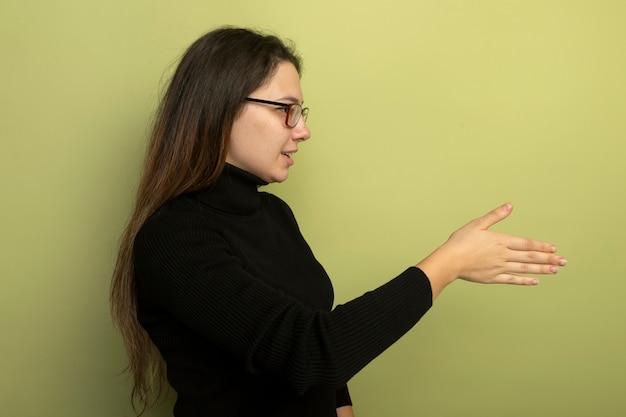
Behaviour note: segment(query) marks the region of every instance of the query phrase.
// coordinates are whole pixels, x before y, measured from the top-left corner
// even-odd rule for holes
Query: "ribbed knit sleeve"
[[[349,406],[353,405],[352,402],[349,391],[347,386],[344,387],[339,389],[338,389],[336,393],[336,408],[339,408],[345,406]]]
[[[206,224],[203,216],[164,214],[145,225],[135,242],[135,268],[139,289],[143,297],[164,310],[215,346],[235,357],[239,357],[250,373],[270,373],[286,380],[298,395],[314,385],[339,390],[360,370],[415,325],[431,306],[432,295],[429,281],[422,271],[412,266],[380,287],[329,311],[307,307],[304,303],[255,275],[253,266],[246,265],[237,254],[231,239],[220,229]],[[288,262],[287,255],[283,261],[278,253],[276,262]]]

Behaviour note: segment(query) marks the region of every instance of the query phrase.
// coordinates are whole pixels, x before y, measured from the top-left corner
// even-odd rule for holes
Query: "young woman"
[[[158,394],[165,376],[178,395],[174,411],[176,417],[223,416],[353,416],[347,381],[416,324],[441,291],[456,278],[482,283],[536,284],[538,280],[521,274],[553,274],[566,263],[548,243],[490,232],[489,227],[507,217],[513,208],[508,203],[462,227],[430,255],[380,287],[333,309],[333,290],[329,278],[300,233],[290,207],[276,196],[258,190],[261,185],[286,180],[300,144],[310,138],[300,81],[300,61],[292,49],[275,37],[240,28],[219,28],[198,39],[183,56],[163,99],[156,119],[133,214],[122,241],[111,289],[112,315],[124,338],[129,358],[129,370],[134,379],[133,399],[140,414]]]

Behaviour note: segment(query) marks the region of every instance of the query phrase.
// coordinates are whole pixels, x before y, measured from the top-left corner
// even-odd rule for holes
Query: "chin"
[[[282,172],[276,175],[272,176],[272,179],[268,182],[273,183],[281,183],[287,180],[289,173],[287,169],[285,172]]]

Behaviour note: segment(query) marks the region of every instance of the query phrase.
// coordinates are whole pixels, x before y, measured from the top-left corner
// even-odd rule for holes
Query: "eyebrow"
[[[304,104],[304,102],[303,100],[301,104],[298,99],[293,96],[284,96],[282,97],[277,99],[276,101],[289,101],[295,104],[300,104],[300,105]]]

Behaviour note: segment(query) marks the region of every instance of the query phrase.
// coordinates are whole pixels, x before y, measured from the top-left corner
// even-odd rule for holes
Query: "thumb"
[[[496,208],[485,215],[475,220],[475,226],[482,230],[485,230],[489,228],[508,217],[511,213],[513,209],[513,205],[510,203],[506,203],[501,206]]]

